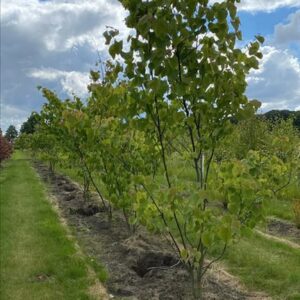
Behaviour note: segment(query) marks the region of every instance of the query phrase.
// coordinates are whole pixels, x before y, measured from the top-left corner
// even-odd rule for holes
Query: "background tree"
[[[40,115],[38,113],[34,112],[32,112],[30,116],[22,125],[20,131],[21,134],[25,133],[27,134],[31,134],[35,132],[36,128],[36,126],[40,123],[41,119]]]
[[[263,117],[264,117],[268,120],[275,123],[284,120],[292,119],[293,120],[293,124],[299,131],[300,129],[300,111],[279,110],[271,110],[263,115]]]
[[[13,142],[16,137],[17,139],[18,133],[18,132],[15,127],[14,125],[10,125],[7,130],[5,134],[5,137],[8,141]]]

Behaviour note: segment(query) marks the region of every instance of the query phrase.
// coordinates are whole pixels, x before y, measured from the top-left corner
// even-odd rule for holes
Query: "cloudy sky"
[[[119,4],[117,0],[25,0],[1,0],[1,127],[4,131],[11,123],[18,127],[27,119],[33,109],[38,112],[44,102],[36,87],[40,85],[56,90],[62,97],[68,97],[74,93],[82,97],[86,97],[86,86],[89,81],[89,70],[93,68],[99,56],[104,60],[107,56],[102,34],[107,24],[119,28],[124,37],[128,32],[123,23],[126,13]],[[261,34],[265,36],[266,42],[263,48],[264,57],[262,61],[260,70],[252,73],[248,78],[249,86],[246,94],[251,98],[256,98],[263,102],[263,111],[274,109],[283,109],[300,110],[300,0],[242,0],[239,13],[241,18],[243,35],[245,43],[252,40],[255,34]]]

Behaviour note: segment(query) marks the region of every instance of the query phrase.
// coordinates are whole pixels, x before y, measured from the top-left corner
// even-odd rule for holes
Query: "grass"
[[[295,221],[295,215],[293,210],[293,206],[294,202],[296,199],[300,199],[300,187],[299,183],[295,182],[293,182],[283,190],[281,194],[278,195],[278,199],[274,199],[268,203],[267,202],[266,213],[267,215],[286,220],[293,222]]]
[[[300,299],[300,250],[292,248],[280,242],[269,240],[257,234],[251,236],[243,239],[229,248],[225,257],[224,261],[229,272],[239,277],[242,282],[250,289],[265,291],[275,299]]]
[[[293,204],[292,200],[289,199],[287,200],[273,199],[267,203],[266,208],[266,215],[274,217],[293,222],[295,217],[294,215],[293,208]]]
[[[93,279],[88,276],[88,266],[86,258],[79,255],[76,251],[74,243],[67,236],[65,229],[60,223],[57,215],[52,208],[46,197],[43,185],[30,165],[24,154],[17,152],[10,161],[6,162],[5,166],[1,170],[0,181],[1,205],[0,226],[1,248],[0,253],[1,273],[1,286],[0,299],[15,300],[53,299],[57,300],[78,299],[92,299],[88,292],[89,286],[93,284]]]

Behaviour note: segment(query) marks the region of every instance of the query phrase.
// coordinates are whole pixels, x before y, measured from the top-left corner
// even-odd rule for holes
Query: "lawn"
[[[239,277],[242,282],[250,289],[255,290],[265,291],[275,299],[300,299],[300,249],[295,249],[283,243],[267,239],[257,234],[253,234],[251,237],[245,238],[229,248],[224,258],[224,262],[229,272]]]
[[[0,182],[1,210],[0,221],[1,229],[0,233],[1,241],[0,255],[1,271],[1,286],[0,299],[17,300],[53,299],[57,300],[78,299],[94,299],[89,294],[89,288],[95,280],[88,270],[87,258],[77,252],[74,242],[68,238],[66,230],[60,222],[56,212],[52,208],[47,196],[43,185],[24,154],[17,152],[1,169]]]

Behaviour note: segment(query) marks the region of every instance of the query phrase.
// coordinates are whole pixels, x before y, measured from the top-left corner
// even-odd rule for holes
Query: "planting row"
[[[282,195],[289,185],[297,185],[299,170],[299,134],[289,121],[276,124],[270,124],[253,116],[260,105],[258,101],[249,101],[245,95],[246,77],[250,70],[258,67],[258,60],[262,55],[259,48],[264,39],[258,35],[245,51],[235,47],[236,39],[242,39],[234,0],[211,5],[204,1],[189,1],[188,5],[179,1],[160,0],[156,1],[124,1],[123,4],[128,11],[126,25],[133,29],[124,45],[116,29],[110,27],[104,35],[113,60],[98,64],[99,70],[91,71],[91,82],[88,87],[89,97],[84,101],[76,97],[63,101],[51,90],[40,88],[47,101],[39,115],[39,120],[34,133],[30,135],[20,135],[17,146],[31,149],[34,154],[49,162],[50,170],[58,164],[78,170],[83,182],[85,198],[88,202],[91,185],[100,197],[109,222],[115,208],[122,211],[129,231],[134,233],[140,224],[155,232],[162,232],[173,245],[174,252],[189,271],[194,297],[200,300],[203,277],[214,262],[222,258],[229,244],[251,231],[264,216],[264,209],[269,201]],[[215,258],[208,263],[205,258],[213,251]]]

